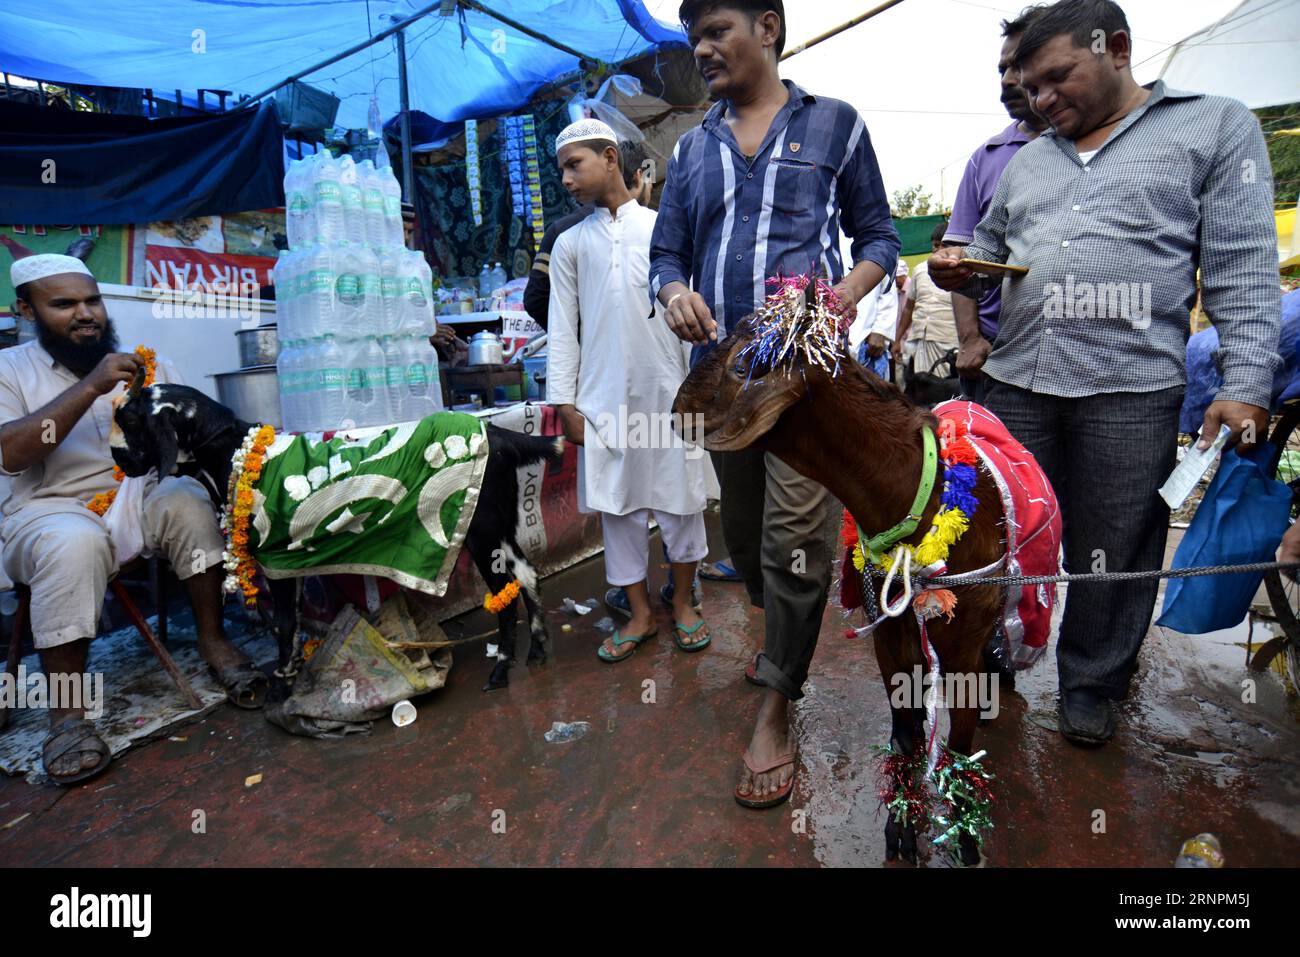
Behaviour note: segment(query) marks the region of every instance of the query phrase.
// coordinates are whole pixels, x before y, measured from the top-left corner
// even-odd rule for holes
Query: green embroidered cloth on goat
[[[278,435],[269,449],[256,487],[250,524],[250,549],[268,577],[275,579],[322,574],[356,574],[380,576],[437,597],[443,594],[477,504],[488,452],[484,423],[475,416],[443,411],[419,421],[393,426],[369,438],[348,440],[345,435],[322,441],[320,434]]]

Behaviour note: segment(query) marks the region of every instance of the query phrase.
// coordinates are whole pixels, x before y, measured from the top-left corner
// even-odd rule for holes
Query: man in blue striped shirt
[[[847,313],[894,270],[900,246],[866,126],[851,105],[816,96],[780,79],[778,65],[786,36],[782,0],[686,0],[680,10],[699,68],[716,102],[701,126],[681,138],[671,160],[651,249],[650,291],[666,307],[669,326],[684,340],[696,343],[696,361],[767,298],[769,277],[820,272],[832,278]],[[772,807],[788,798],[793,782],[795,751],[789,730],[789,701],[801,698],[825,606],[837,536],[838,507],[826,491],[773,456],[750,450],[714,456],[722,491],[722,525],[732,560],[744,577],[752,603],[765,609],[766,641],[753,673],[766,690],[735,796],[744,807]],[[839,251],[840,228],[852,239],[852,265],[847,271]]]

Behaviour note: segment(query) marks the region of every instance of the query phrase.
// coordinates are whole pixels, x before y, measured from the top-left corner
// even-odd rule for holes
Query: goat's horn
[[[142,363],[135,376],[129,385],[127,393],[128,397],[133,398],[138,394],[143,386],[147,371],[146,366]]]

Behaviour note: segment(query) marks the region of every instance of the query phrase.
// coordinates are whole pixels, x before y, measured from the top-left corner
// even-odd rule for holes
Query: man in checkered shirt
[[[930,274],[938,285],[976,298],[991,282],[958,263],[963,257],[1030,267],[1029,275],[1004,279],[1000,330],[983,368],[992,381],[987,404],[1038,459],[1053,483],[1064,512],[1066,570],[1118,572],[1162,567],[1169,511],[1155,491],[1174,467],[1179,411],[1185,389],[1185,349],[1199,268],[1206,311],[1219,329],[1224,385],[1207,411],[1201,433],[1203,447],[1226,425],[1243,445],[1264,434],[1277,355],[1280,314],[1271,168],[1259,123],[1243,104],[1230,99],[1137,85],[1131,74],[1131,34],[1123,11],[1111,0],[1061,0],[1041,13],[1026,30],[1013,64],[1034,109],[1054,127],[1013,157],[970,246],[940,249],[930,261]],[[1114,734],[1112,702],[1125,697],[1152,614],[1158,582],[1071,585],[1057,645],[1062,733],[1071,741],[1100,744]]]

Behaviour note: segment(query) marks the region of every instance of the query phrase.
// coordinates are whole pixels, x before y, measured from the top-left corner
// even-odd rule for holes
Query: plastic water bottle
[[[377,335],[382,334],[384,322],[382,290],[382,277],[380,261],[373,249],[366,245],[360,245],[357,250],[360,267],[360,284],[362,319],[358,332]]]
[[[346,229],[344,218],[341,172],[339,165],[329,158],[324,158],[317,164],[314,183],[314,205],[317,237],[323,244],[346,238]]]
[[[393,251],[386,249],[378,253],[381,286],[382,324],[381,330],[384,334],[395,335],[400,332],[402,321],[401,278],[400,271],[401,257]]]
[[[408,420],[418,420],[434,413],[442,408],[441,393],[436,360],[436,353],[423,335],[407,335],[402,340],[402,354],[405,365],[405,383]]]
[[[384,197],[381,174],[375,168],[372,160],[364,160],[358,167],[363,193],[363,211],[365,227],[365,242],[378,250],[388,246],[387,224],[385,220]]]
[[[490,296],[492,289],[492,283],[493,279],[491,270],[487,263],[485,263],[479,275],[478,284],[478,294],[480,298],[486,298]]]
[[[409,414],[411,405],[405,385],[405,370],[402,351],[392,335],[383,335],[378,341],[384,357],[385,391],[388,404],[388,413],[384,424],[406,422],[413,417]]]
[[[335,317],[337,277],[334,252],[329,246],[321,244],[312,247],[304,253],[304,268],[300,288],[304,290],[303,300],[297,313],[299,338],[318,338],[326,333],[334,333],[339,325]]]
[[[279,337],[286,338],[290,335],[289,329],[292,323],[292,302],[296,278],[293,273],[293,267],[296,263],[291,259],[292,253],[288,250],[280,250],[272,272],[276,297],[276,319]]]
[[[364,350],[366,378],[373,395],[373,404],[365,421],[366,425],[384,425],[391,424],[391,404],[389,395],[385,353],[376,335],[367,335],[364,340]]]
[[[1224,864],[1224,857],[1220,843],[1215,835],[1210,833],[1202,833],[1184,843],[1174,864],[1175,868],[1222,868]]]
[[[313,243],[316,237],[314,195],[314,178],[316,163],[306,159],[292,162],[285,181],[286,203],[286,231],[290,249],[301,249]]]
[[[345,239],[335,243],[332,249],[336,267],[334,326],[331,330],[342,338],[351,339],[361,335],[364,318],[364,296],[362,284],[363,265],[359,248]]]
[[[344,233],[342,237],[353,243],[365,243],[364,199],[363,190],[358,169],[351,156],[344,156],[339,162],[339,177],[341,198],[343,210]]]
[[[421,253],[407,250],[401,254],[405,264],[402,272],[404,291],[402,307],[403,315],[400,331],[405,334],[417,334],[432,335],[435,330],[432,295],[432,270]]]
[[[297,342],[290,340],[281,340],[279,352],[276,363],[281,415],[281,429],[288,431],[298,431],[297,407],[299,383],[297,370],[298,358]]]
[[[509,280],[506,271],[501,263],[496,263],[491,274],[491,288],[488,295],[490,295],[505,287]]]
[[[405,248],[405,241],[402,214],[402,188],[394,176],[391,168],[386,168],[380,172],[380,181],[384,196],[384,204],[386,235],[385,246],[395,249]]]
[[[323,339],[299,340],[297,404],[297,431],[308,431],[313,429],[320,416],[319,406],[321,394],[321,351]]]
[[[302,210],[299,204],[302,199],[301,187],[303,167],[299,159],[290,162],[285,174],[283,185],[285,196],[286,237],[291,248],[301,243]]]
[[[290,323],[293,328],[293,334],[287,337],[299,340],[301,346],[305,347],[311,335],[310,322],[310,313],[312,306],[311,271],[312,256],[315,246],[290,252],[295,265],[292,271],[293,279],[293,294],[291,298]]]
[[[347,368],[344,351],[331,333],[321,337],[321,344],[316,354],[315,378],[317,387],[314,405],[315,419],[311,426],[312,430],[329,430],[341,427],[348,415]]]
[[[303,431],[309,429],[315,413],[314,404],[317,398],[316,376],[310,351],[311,342],[303,340],[295,340],[295,352],[294,361],[291,367],[291,374],[294,378],[294,401],[292,405],[295,423],[292,431]]]
[[[381,424],[387,416],[386,376],[382,351],[372,335],[350,342],[346,352],[347,384],[345,414],[359,427]]]

